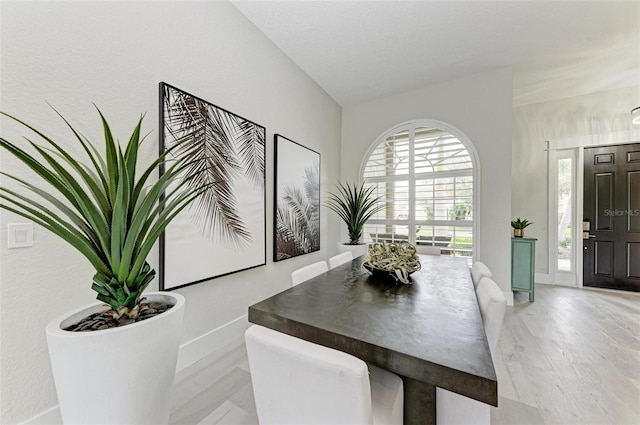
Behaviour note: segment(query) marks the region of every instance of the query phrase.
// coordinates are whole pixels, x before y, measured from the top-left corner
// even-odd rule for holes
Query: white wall
[[[225,2],[1,2],[1,109],[16,115],[56,136],[67,149],[80,154],[79,149],[45,101],[50,102],[90,137],[100,142],[99,120],[91,102],[96,103],[107,116],[120,140],[127,138],[140,114],[147,113],[143,130],[152,132],[142,155],[157,156],[158,122],[158,81],[167,82],[267,127],[267,266],[177,290],[188,298],[182,343],[187,343],[245,314],[249,305],[290,286],[290,270],[335,254],[340,223],[322,209],[322,251],[278,263],[272,263],[273,134],[277,132],[322,153],[322,188],[327,188],[340,173],[341,108],[231,5]],[[0,364],[2,424],[20,423],[57,403],[48,360],[44,329],[49,320],[75,307],[93,302],[95,294],[89,289],[93,272],[85,260],[67,245],[41,228],[35,228],[35,247],[6,250],[6,223],[25,221],[5,212],[0,215],[0,258],[1,360]],[[3,152],[0,163],[4,172],[28,175],[15,161]],[[7,120],[2,120],[2,136],[13,140],[25,133]],[[157,267],[158,253],[154,250],[149,262]]]
[[[527,236],[538,238],[536,249],[536,272],[543,274],[549,274],[548,204],[548,173],[549,167],[545,141],[553,141],[594,136],[603,136],[634,131],[629,111],[640,104],[640,86],[634,86],[593,93],[586,95],[517,107],[513,109],[513,153],[512,176],[512,215],[530,219],[534,224],[526,229]]]
[[[342,126],[342,180],[357,181],[360,165],[368,149],[380,135],[395,125],[414,119],[427,119],[441,121],[459,130],[470,139],[478,153],[481,165],[481,222],[479,228],[481,235],[480,260],[486,263],[492,271],[496,281],[505,292],[510,291],[511,149],[512,78],[510,67],[495,70],[385,98],[344,108]]]

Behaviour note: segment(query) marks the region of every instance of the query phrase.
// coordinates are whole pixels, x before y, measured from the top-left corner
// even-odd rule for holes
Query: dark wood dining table
[[[497,380],[476,297],[467,262],[464,258],[420,255],[422,269],[411,275],[411,284],[398,286],[390,276],[373,275],[362,267],[364,257],[360,257],[249,307],[248,317],[250,322],[351,354],[367,362],[401,375],[404,386],[404,423],[408,425],[417,424],[436,424],[435,388],[440,387],[497,407]]]

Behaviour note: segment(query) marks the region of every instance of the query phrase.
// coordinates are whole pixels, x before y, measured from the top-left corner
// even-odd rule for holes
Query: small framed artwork
[[[211,186],[177,215],[167,227],[160,239],[160,266],[159,281],[161,290],[171,290],[266,264],[266,215],[265,172],[265,128],[253,122],[166,83],[160,83],[160,153],[178,144],[168,155],[186,155],[189,159],[189,166],[184,170],[182,178],[188,181],[187,185]]]
[[[279,261],[320,250],[320,154],[276,133],[275,138],[275,185],[274,214],[274,261]]]

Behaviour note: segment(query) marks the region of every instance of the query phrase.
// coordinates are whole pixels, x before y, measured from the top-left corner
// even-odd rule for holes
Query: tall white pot
[[[174,303],[174,307],[159,315],[130,325],[98,331],[80,332],[69,332],[62,329],[89,315],[106,309],[103,304],[92,304],[60,317],[48,324],[46,330],[49,352],[62,419],[65,424],[168,424],[171,401],[171,390],[174,380],[180,337],[180,332],[185,310],[185,298],[177,293],[158,292],[144,294],[147,300]]]
[[[343,243],[338,243],[338,252],[341,253],[351,251],[354,258],[361,256],[366,254],[368,249],[368,244],[362,244],[354,245]]]

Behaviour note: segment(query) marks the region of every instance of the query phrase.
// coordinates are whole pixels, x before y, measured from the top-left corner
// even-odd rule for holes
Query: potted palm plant
[[[6,186],[0,188],[0,207],[26,218],[57,235],[78,250],[91,264],[95,270],[91,286],[100,302],[80,308],[49,323],[46,329],[50,357],[62,418],[65,423],[168,423],[171,389],[174,377],[185,301],[181,295],[173,293],[143,293],[155,276],[155,272],[145,259],[168,223],[207,187],[189,188],[186,180],[178,177],[189,163],[188,157],[175,157],[171,148],[155,159],[138,175],[138,153],[141,142],[140,132],[143,116],[138,122],[124,150],[116,143],[106,120],[98,109],[104,134],[105,154],[101,155],[93,143],[83,136],[60,114],[86,155],[85,162],[70,155],[61,145],[32,126],[6,113],[2,114],[32,131],[44,141],[41,145],[29,141],[33,154],[0,136],[0,146],[41,177],[38,184],[5,173],[1,174],[22,187],[22,193]],[[155,169],[166,165],[166,170],[158,179],[150,178]]]
[[[367,249],[366,244],[361,242],[363,228],[365,224],[374,214],[382,209],[384,205],[379,203],[381,198],[374,196],[375,187],[364,188],[364,183],[358,186],[354,185],[337,183],[336,187],[337,191],[328,193],[328,198],[325,205],[339,216],[347,226],[349,242],[339,244],[338,249],[341,253],[347,250],[352,251],[354,257],[366,254]]]
[[[522,238],[524,235],[524,229],[533,223],[527,220],[528,219],[521,220],[519,217],[515,220],[511,220],[511,225],[514,230],[514,237],[517,237]]]

